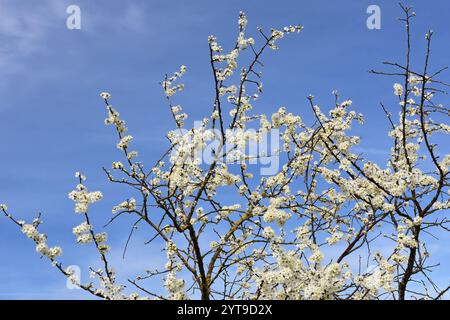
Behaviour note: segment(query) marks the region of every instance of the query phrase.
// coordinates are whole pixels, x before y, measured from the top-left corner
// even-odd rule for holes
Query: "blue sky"
[[[119,158],[112,129],[103,125],[105,111],[99,96],[99,91],[108,90],[113,94],[113,103],[127,122],[142,158],[152,164],[165,149],[164,133],[174,128],[159,83],[165,73],[171,73],[183,64],[189,66],[185,78],[186,90],[179,99],[191,119],[201,119],[209,110],[212,99],[212,87],[207,44],[207,36],[214,33],[225,47],[235,40],[237,17],[240,10],[246,11],[249,21],[248,31],[256,37],[256,25],[267,29],[297,23],[306,26],[302,34],[283,39],[278,52],[269,52],[265,57],[264,81],[265,92],[258,105],[260,112],[271,112],[283,106],[307,119],[305,97],[310,93],[315,95],[319,104],[325,106],[332,102],[331,91],[338,88],[343,98],[352,98],[356,109],[366,115],[366,126],[355,131],[362,137],[362,147],[368,156],[379,159],[385,155],[389,141],[384,135],[387,129],[385,117],[380,113],[379,102],[393,103],[392,80],[368,74],[367,70],[380,67],[384,60],[402,61],[405,43],[402,23],[396,20],[402,14],[396,1],[311,1],[301,0],[277,2],[249,1],[227,1],[214,4],[210,1],[78,0],[0,0],[0,135],[1,139],[0,176],[0,202],[6,202],[14,214],[25,219],[32,219],[38,211],[43,211],[44,229],[50,236],[49,243],[63,245],[65,265],[77,263],[83,266],[95,261],[95,251],[75,246],[71,228],[81,222],[66,194],[74,188],[73,172],[81,170],[87,175],[89,188],[103,190],[105,200],[96,206],[94,223],[101,225],[111,217],[110,207],[126,198],[123,189],[108,184],[100,168]],[[2,218],[0,222],[0,298],[87,298],[80,290],[67,290],[64,278],[35,253],[33,244]],[[404,2],[414,6],[417,16],[413,25],[413,50],[417,49],[413,62],[422,61],[425,31],[431,28],[435,31],[432,68],[448,65],[450,2],[444,0]],[[121,261],[121,249],[127,236],[125,228],[112,227],[121,234],[112,238],[112,244],[119,249],[111,254],[119,269],[124,268],[124,277],[131,276],[146,267],[161,265],[156,248],[137,248],[130,251],[127,262]],[[67,30],[66,25],[66,7],[73,3],[81,7],[81,30]],[[369,4],[379,5],[382,13],[381,30],[369,30],[366,26],[366,10]],[[442,248],[437,254],[445,258],[450,253],[448,248]],[[146,250],[148,261],[131,258],[142,255],[142,250]],[[443,79],[450,83],[448,73]]]

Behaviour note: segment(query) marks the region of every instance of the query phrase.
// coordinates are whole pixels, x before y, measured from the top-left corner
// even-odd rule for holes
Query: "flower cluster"
[[[114,213],[118,213],[124,211],[128,211],[128,212],[136,210],[136,200],[133,198],[127,199],[129,200],[124,201],[118,205],[113,207],[112,212]]]
[[[179,71],[174,73],[171,77],[166,78],[161,84],[165,92],[167,97],[170,97],[174,95],[177,91],[181,91],[184,90],[184,84],[180,84],[174,85],[173,84],[176,80],[183,76],[187,70],[187,67],[183,65],[184,66],[181,66]]]
[[[83,222],[83,223],[73,228],[73,233],[77,238],[77,242],[81,244],[87,244],[93,241],[93,237],[91,233],[92,228],[93,227],[86,222]]]
[[[80,213],[85,213],[88,211],[90,203],[91,204],[99,201],[104,197],[100,191],[88,192],[86,187],[81,183],[76,186],[76,189],[69,193],[69,198],[75,202],[75,212]]]
[[[62,250],[59,246],[52,247],[48,247],[47,242],[47,237],[44,233],[39,233],[35,225],[33,224],[24,224],[21,229],[23,234],[24,234],[29,238],[33,240],[36,244],[36,251],[44,256],[45,256],[52,260],[58,257],[62,254]]]

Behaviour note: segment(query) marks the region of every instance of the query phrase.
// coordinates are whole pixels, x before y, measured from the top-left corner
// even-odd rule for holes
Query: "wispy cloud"
[[[0,71],[4,74],[8,74],[17,71],[21,69],[20,60],[46,47],[42,40],[58,19],[63,17],[65,10],[62,2],[53,0],[41,1],[39,5],[21,2],[2,0],[0,4]]]
[[[124,16],[122,20],[122,25],[126,28],[136,32],[144,32],[148,28],[147,23],[145,12],[145,8],[141,5],[133,4],[129,4],[126,9]]]

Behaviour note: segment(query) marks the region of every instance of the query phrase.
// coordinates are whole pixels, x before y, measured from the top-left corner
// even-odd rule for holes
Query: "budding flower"
[[[238,22],[241,29],[244,29],[246,27],[247,23],[248,23],[247,18],[244,12],[242,10],[239,14],[239,20]]]
[[[0,204],[0,210],[3,211],[7,211],[8,209],[7,205],[5,204]]]
[[[81,179],[83,181],[87,180],[86,179],[86,176],[79,172],[76,172],[75,175],[75,177]]]
[[[417,226],[422,224],[423,220],[423,218],[419,216],[416,216],[413,221],[413,225]]]
[[[118,170],[118,169],[122,169],[123,168],[123,164],[120,162],[113,162],[112,164],[112,168]]]
[[[394,94],[398,96],[401,96],[403,93],[403,86],[401,84],[397,83],[395,83],[393,87],[394,89]]]
[[[109,100],[111,97],[110,93],[106,92],[101,92],[100,95],[104,100]]]
[[[275,237],[275,233],[273,229],[270,227],[265,227],[263,231],[262,236],[267,239],[271,239]]]

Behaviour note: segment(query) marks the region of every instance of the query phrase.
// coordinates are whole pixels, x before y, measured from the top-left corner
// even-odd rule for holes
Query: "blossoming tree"
[[[313,95],[304,100],[316,120],[307,125],[301,118],[281,108],[269,117],[255,113],[258,94],[262,92],[261,73],[261,58],[268,49],[277,49],[277,42],[285,36],[302,31],[302,26],[289,26],[268,32],[258,29],[261,45],[245,34],[247,20],[245,14],[240,12],[238,38],[231,51],[225,52],[213,35],[208,38],[214,91],[212,111],[199,124],[187,130],[184,123],[187,116],[174,101],[174,96],[185,87],[177,81],[187,71],[184,66],[172,76],[166,76],[162,84],[176,128],[167,135],[170,142],[168,150],[155,165],[149,166],[139,161],[138,153],[132,149],[132,138],[118,112],[110,103],[112,97],[106,91],[101,94],[106,106],[107,117],[105,123],[114,129],[118,138],[117,148],[122,152],[125,160],[113,162],[111,169],[104,169],[109,181],[131,188],[138,196],[126,200],[113,208],[113,222],[120,221],[120,216],[125,213],[136,216],[134,226],[144,225],[150,238],[147,245],[155,245],[153,239],[163,240],[168,261],[163,270],[149,270],[125,283],[118,283],[115,271],[108,260],[107,233],[95,230],[88,217],[92,204],[102,199],[101,192],[88,192],[83,174],[77,173],[77,187],[69,194],[82,221],[72,230],[78,243],[94,245],[104,266],[97,270],[91,269],[92,283],[81,283],[71,268],[65,268],[60,260],[62,248],[49,246],[46,235],[40,231],[40,216],[30,223],[18,220],[3,204],[1,210],[36,246],[36,252],[50,260],[59,271],[76,285],[96,296],[107,299],[134,299],[147,298],[170,299],[396,299],[415,298],[440,299],[449,288],[437,286],[431,275],[434,266],[429,263],[428,244],[434,240],[426,235],[448,231],[449,185],[450,156],[433,142],[438,136],[450,133],[447,123],[449,108],[435,102],[435,98],[447,84],[437,78],[443,70],[429,71],[432,32],[427,32],[424,64],[421,70],[414,69],[410,61],[410,21],[414,15],[410,8],[402,6],[407,38],[407,52],[404,64],[386,62],[385,65],[397,68],[394,72],[376,71],[371,72],[401,79],[394,86],[396,117],[382,104],[391,128],[388,134],[392,142],[390,159],[382,166],[353,151],[361,140],[350,133],[354,121],[363,122],[363,116],[351,110],[351,100],[341,101],[337,92],[333,92],[335,105],[327,112],[315,104]],[[265,139],[269,132],[275,132],[283,146],[268,153],[250,153],[248,147]],[[273,172],[262,174],[258,165],[252,166],[250,161],[276,156],[283,164]],[[159,276],[167,292],[145,286],[145,279]],[[238,68],[238,59],[246,53],[249,57],[247,66]],[[366,270],[360,267],[362,258],[373,267]],[[139,293],[127,293],[126,287],[134,287]],[[202,161],[205,154],[209,154],[210,162]],[[360,259],[359,267],[354,264],[355,257]]]

